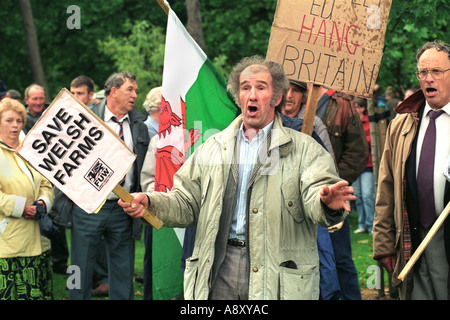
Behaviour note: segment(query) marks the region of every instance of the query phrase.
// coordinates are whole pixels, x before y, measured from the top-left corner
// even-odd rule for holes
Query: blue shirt
[[[239,179],[237,191],[237,199],[229,237],[231,239],[238,238],[236,239],[245,240],[246,211],[247,201],[247,189],[253,168],[256,163],[260,150],[260,149],[264,142],[273,125],[273,121],[258,132],[256,136],[250,141],[245,137],[242,123],[238,133],[238,139],[239,151],[238,155],[239,175]]]
[[[148,116],[146,120],[144,122],[147,126],[150,140],[158,133],[159,127],[159,123],[149,116]]]

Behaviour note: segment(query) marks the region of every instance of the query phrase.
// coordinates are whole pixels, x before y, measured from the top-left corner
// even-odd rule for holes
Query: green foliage
[[[162,28],[152,26],[146,21],[138,21],[133,24],[129,21],[124,24],[123,29],[130,35],[122,37],[109,36],[104,40],[98,40],[98,45],[100,50],[112,59],[115,66],[118,70],[125,72],[131,72],[137,76],[140,93],[135,105],[142,111],[144,111],[142,105],[148,92],[154,87],[161,85],[162,79],[164,56],[164,47],[165,35]]]
[[[72,79],[81,74],[85,74],[93,79],[96,84],[96,90],[102,89],[107,77],[117,70],[113,59],[98,48],[98,41],[112,36],[119,38],[128,36],[130,31],[122,27],[128,21],[133,22],[145,20],[161,28],[166,26],[167,16],[155,1],[125,0],[97,1],[83,0],[73,1],[30,0],[40,48],[41,57],[49,88],[50,97],[54,97],[63,87],[68,88]],[[0,47],[0,77],[9,88],[17,89],[23,94],[24,89],[33,82],[28,55],[23,24],[18,1],[3,1],[0,16],[2,23],[2,43]],[[77,5],[81,11],[81,29],[68,29],[66,23],[71,14],[66,12],[69,5]]]
[[[389,85],[393,86],[397,89],[402,91],[412,87],[417,87],[420,85],[414,75],[416,68],[416,60],[415,53],[425,42],[437,39],[448,42],[447,19],[448,13],[450,9],[450,3],[446,0],[417,0],[407,1],[393,0],[389,18],[385,40],[385,48],[381,65],[379,77],[377,82],[384,88]]]
[[[208,55],[213,58],[222,54],[228,57],[229,64],[233,65],[243,57],[257,54],[262,56],[266,55],[270,32],[276,5],[276,1],[272,0],[250,1],[226,0],[214,0],[210,1],[201,1],[201,6],[204,32]]]
[[[227,79],[227,77],[231,70],[231,66],[227,63],[227,57],[223,54],[220,55],[215,57],[212,62],[216,68],[221,74],[224,78],[225,79]]]

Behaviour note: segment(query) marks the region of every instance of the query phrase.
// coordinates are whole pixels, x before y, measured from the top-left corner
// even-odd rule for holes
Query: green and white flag
[[[236,116],[238,109],[226,91],[226,82],[198,45],[189,34],[174,12],[170,8],[168,16],[162,89],[161,112],[159,126],[159,138],[156,158],[155,191],[166,192],[173,187],[173,176],[196,147],[213,134],[224,129]],[[170,299],[183,292],[183,279],[181,267],[181,259],[185,229],[163,227],[159,230],[153,230],[153,245],[152,254],[153,276],[153,299],[158,300]]]

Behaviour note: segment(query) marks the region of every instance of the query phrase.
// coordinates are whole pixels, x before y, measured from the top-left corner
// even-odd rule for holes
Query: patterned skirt
[[[27,257],[0,258],[0,300],[53,300],[53,294],[52,271],[49,251],[43,253],[39,256]]]

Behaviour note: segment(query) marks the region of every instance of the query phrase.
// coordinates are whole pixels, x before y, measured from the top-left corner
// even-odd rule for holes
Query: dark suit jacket
[[[418,160],[416,158],[418,132],[421,124],[421,120],[424,111],[425,103],[417,110],[419,122],[416,135],[413,142],[410,155],[405,165],[405,172],[407,181],[406,200],[408,215],[410,226],[411,238],[414,251],[421,244],[421,238],[419,232],[419,228],[420,224],[419,219],[418,193],[416,175],[416,164]],[[447,260],[450,266],[450,218],[447,218],[444,223],[444,230],[445,248]],[[448,180],[445,185],[444,204],[444,208],[450,199],[450,184]]]

